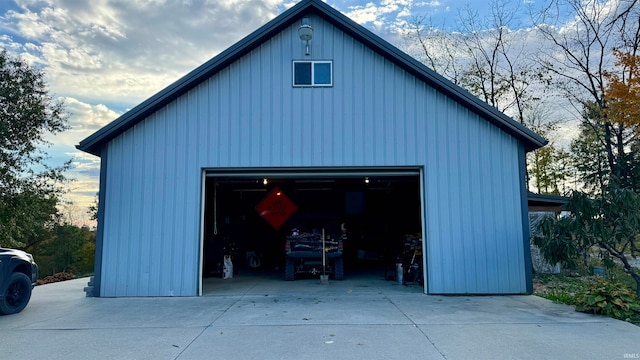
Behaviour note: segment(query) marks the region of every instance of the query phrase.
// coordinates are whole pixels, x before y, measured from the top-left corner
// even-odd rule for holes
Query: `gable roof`
[[[527,151],[534,150],[547,144],[547,140],[479,99],[389,43],[353,21],[321,0],[303,0],[229,48],[135,107],[82,141],[76,147],[80,150],[99,156],[103,145],[167,104],[196,86],[260,45],[276,34],[298,21],[307,14],[312,12],[383,56],[403,69],[466,107],[521,141]]]

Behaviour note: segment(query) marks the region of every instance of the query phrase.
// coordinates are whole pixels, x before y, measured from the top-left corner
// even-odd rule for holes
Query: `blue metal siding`
[[[333,60],[334,86],[330,88],[292,88],[292,60],[305,59],[296,23],[109,142],[101,291],[101,296],[196,296],[199,278],[201,171],[208,168],[346,167],[416,166],[424,168],[425,230],[429,293],[520,293],[526,291],[523,265],[521,199],[518,164],[520,144],[512,137],[469,110],[420,81],[391,62],[317,17],[311,17],[314,34],[310,58],[314,60]]]
[[[448,119],[429,124],[429,132],[434,135],[427,141],[434,141],[428,150],[426,167],[426,192],[427,222],[428,290],[432,293],[525,293],[524,261],[521,237],[522,228],[521,211],[521,203],[518,160],[518,143],[508,135],[498,131],[482,120],[473,120],[473,116],[461,109],[440,107],[438,117]]]

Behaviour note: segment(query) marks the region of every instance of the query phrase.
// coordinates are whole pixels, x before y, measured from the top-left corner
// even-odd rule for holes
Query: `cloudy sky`
[[[70,114],[71,130],[50,139],[53,144],[48,151],[54,164],[60,164],[69,158],[74,157],[74,169],[68,174],[77,180],[72,184],[69,199],[73,201],[75,210],[82,209],[74,220],[81,222],[89,219],[83,213],[92,201],[98,188],[99,159],[76,150],[74,146],[87,136],[225,49],[296,3],[291,0],[4,0],[0,4],[0,47],[20,56],[44,71],[52,94],[65,99],[66,107]],[[486,2],[455,0],[327,0],[328,3],[357,22],[401,48],[406,45],[402,35],[408,25],[416,16],[428,18],[430,23],[445,27],[455,27],[454,20],[459,12],[467,6],[477,10],[480,16],[487,10]],[[513,0],[504,2],[514,6],[535,5],[535,0]]]

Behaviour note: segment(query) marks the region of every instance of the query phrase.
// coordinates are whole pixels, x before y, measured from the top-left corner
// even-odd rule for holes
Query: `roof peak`
[[[188,91],[218,72],[307,14],[310,9],[341,30],[385,57],[416,77],[450,97],[523,142],[525,149],[532,150],[545,145],[547,141],[535,133],[451,82],[349,18],[321,0],[302,0],[244,38],[162,90],[133,108],[82,141],[76,147],[80,150],[99,156],[105,144],[159,109]]]

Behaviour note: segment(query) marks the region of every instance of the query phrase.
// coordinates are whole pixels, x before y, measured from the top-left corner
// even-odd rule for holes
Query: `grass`
[[[569,274],[561,273],[559,274],[535,274],[533,279],[534,283],[534,294],[553,301],[555,303],[561,303],[573,305],[576,304],[574,300],[576,295],[577,294],[585,289],[589,281],[593,277],[589,276],[571,275]]]

